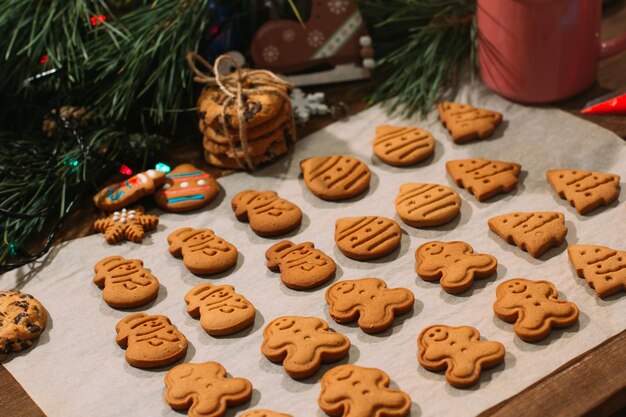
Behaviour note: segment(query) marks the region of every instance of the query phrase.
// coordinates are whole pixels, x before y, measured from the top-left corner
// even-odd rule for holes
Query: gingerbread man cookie
[[[363,216],[361,217],[346,217],[338,219],[335,226],[335,241],[337,246],[344,255],[352,259],[359,260],[364,260],[377,259],[385,256],[397,249],[400,245],[401,239],[401,230],[397,223],[391,219],[381,216]]]
[[[159,289],[159,281],[150,271],[144,268],[142,260],[126,259],[120,256],[111,256],[101,260],[95,265],[94,270],[96,274],[93,281],[99,288],[103,289],[102,298],[110,306],[114,308],[132,308],[142,306],[153,300],[157,297]]]
[[[474,107],[468,104],[464,104],[452,102],[442,102],[438,104],[439,117],[442,123],[450,133],[454,142],[460,144],[476,139],[482,140],[491,135],[502,120],[502,115],[498,112]]]
[[[198,274],[214,274],[223,272],[235,266],[237,261],[238,253],[237,249],[230,243],[223,239],[215,235],[213,231],[209,229],[196,229],[185,227],[177,230],[170,234],[167,239],[169,244],[169,252],[174,256],[178,257],[182,256],[184,265],[193,273]]]
[[[254,322],[256,311],[253,305],[246,298],[235,292],[234,286],[228,285],[220,285],[202,284],[195,287],[186,294],[184,300],[187,305],[187,311],[191,317],[196,318],[200,317],[201,327],[210,335],[215,336],[228,335],[239,331],[249,326]]]
[[[154,198],[157,205],[164,210],[172,212],[182,212],[191,211],[202,207],[210,203],[217,195],[219,190],[219,186],[215,179],[208,173],[197,168],[193,165],[189,164],[183,164],[178,166],[166,175],[166,180],[162,187],[154,193]]]
[[[494,274],[497,268],[497,261],[495,257],[485,254],[475,254],[472,247],[464,242],[443,242],[435,241],[422,244],[416,251],[416,271],[423,280],[430,281],[435,281],[439,279],[442,287],[447,293],[461,293],[469,289],[475,279],[485,278]]]
[[[20,291],[0,291],[0,361],[4,360],[9,353],[21,351],[31,346],[44,330],[47,324],[47,314],[45,309],[41,303],[31,295]]]
[[[516,163],[482,159],[483,158],[472,158],[474,159],[452,160],[446,162],[446,170],[458,186],[466,189],[475,196],[478,201],[485,201],[501,193],[508,193],[516,187],[521,169],[521,165]]]
[[[493,367],[503,362],[505,355],[505,348],[501,343],[493,341],[480,341],[480,334],[478,330],[470,326],[453,327],[444,325],[434,325],[423,329],[418,338],[418,361],[426,369],[432,371],[446,370],[445,377],[450,384],[458,388],[463,388],[471,386],[478,382],[482,369]]]
[[[505,321],[514,324],[514,331],[522,339],[528,342],[535,342],[547,337],[553,327],[561,328],[573,325],[578,319],[579,309],[573,302],[557,300],[558,292],[553,283],[546,281],[534,281],[521,278],[516,278],[504,282],[497,287],[496,292],[497,299],[493,306],[496,316]]]
[[[330,363],[338,361],[347,355],[350,347],[350,340],[342,334],[329,331],[328,322],[315,317],[307,317],[287,316],[275,319],[264,330],[261,351],[270,361],[282,364],[286,372],[294,379],[302,379],[313,375],[319,368],[322,363]]]
[[[128,363],[132,366],[140,368],[152,368],[166,366],[183,358],[187,354],[188,342],[184,335],[173,325],[167,317],[160,315],[148,315],[144,313],[136,313],[128,316],[119,321],[116,326],[117,337],[116,342],[121,348],[126,350],[125,356]]]
[[[580,214],[585,214],[600,206],[607,206],[617,199],[619,195],[619,186],[620,178],[618,175],[580,170],[565,170],[560,169],[547,171],[547,178],[549,182],[561,198],[568,200],[571,205],[575,207]]]
[[[216,362],[207,362],[203,363],[186,363],[175,366],[166,374],[164,379],[166,387],[165,400],[173,409],[178,410],[188,409],[187,413],[188,417],[220,417],[225,415],[228,406],[235,406],[246,402],[251,398],[253,389],[251,382],[244,378],[232,378],[227,376],[227,372],[222,365]]]
[[[94,228],[100,233],[104,233],[106,241],[110,244],[118,243],[123,240],[137,242],[141,242],[145,235],[145,231],[153,230],[157,227],[159,220],[157,216],[144,214],[143,208],[138,206],[130,210],[124,209],[115,212],[105,218],[97,219],[94,224]]]
[[[567,233],[567,229],[564,223],[564,214],[556,212],[532,212],[528,213],[520,212],[516,212],[490,218],[488,221],[489,228],[503,239],[510,244],[514,244],[519,248],[526,251],[536,258],[538,258],[551,248],[560,246],[563,242]]]
[[[231,202],[232,208],[238,220],[244,222],[248,221],[253,231],[260,236],[265,237],[269,237],[284,234],[289,232],[300,226],[302,218],[302,213],[299,207],[292,203],[279,197],[274,191],[259,191],[247,190],[241,192],[234,196]]]
[[[435,143],[433,136],[426,130],[415,127],[382,125],[376,128],[376,137],[373,143],[373,151],[376,156],[384,162],[393,166],[406,166],[413,165],[429,157],[434,153]]]
[[[264,409],[257,409],[255,410],[250,410],[241,415],[240,417],[293,417],[292,415]]]
[[[461,200],[458,194],[453,190],[445,186],[436,184],[408,183],[401,186],[399,193],[395,201],[395,209],[402,221],[411,226],[416,227],[429,227],[438,226],[450,222],[460,214]]]
[[[152,193],[165,182],[165,173],[154,170],[149,170],[138,174],[124,181],[105,187],[94,196],[93,200],[96,206],[107,211],[112,211],[121,209],[135,202],[141,198]]]
[[[381,332],[392,326],[395,315],[405,313],[413,309],[414,297],[412,292],[405,288],[395,288],[389,289],[384,281],[378,278],[365,278],[361,279],[341,281],[332,285],[326,292],[325,298],[329,306],[329,313],[334,320],[339,323],[349,323],[358,319],[358,325],[365,332],[371,334]]]
[[[315,248],[313,243],[309,242],[305,242],[297,245],[289,241],[282,241],[269,248],[265,254],[268,268],[273,271],[280,271],[281,275],[281,281],[288,287],[294,289],[308,289],[316,287],[325,283],[334,277],[336,270],[336,265],[334,261],[323,252]]]
[[[313,194],[322,199],[331,201],[342,200],[354,197],[362,193],[368,188],[371,177],[370,171],[366,164],[353,157],[341,155],[332,155],[334,156],[313,157],[301,161],[300,165],[303,175],[305,184]]]
[[[590,245],[573,245],[568,247],[568,254],[571,262],[576,270],[577,275],[582,278],[584,277],[591,288],[594,288],[598,296],[604,298],[622,291],[626,291],[626,251],[621,251],[602,246]]]
[[[321,381],[321,391],[318,401],[319,407],[330,416],[343,417],[401,417],[409,415],[411,404],[411,399],[409,395],[402,391],[389,388],[390,380],[389,376],[381,370],[376,368],[367,368],[354,365],[340,365],[326,372]]]

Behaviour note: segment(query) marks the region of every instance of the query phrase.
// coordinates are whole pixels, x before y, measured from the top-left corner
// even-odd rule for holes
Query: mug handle
[[[600,59],[608,58],[626,50],[626,32],[611,39],[601,42],[600,51]]]

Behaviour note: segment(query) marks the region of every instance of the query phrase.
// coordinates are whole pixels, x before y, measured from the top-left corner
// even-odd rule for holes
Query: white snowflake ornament
[[[309,119],[311,115],[323,115],[331,113],[329,107],[324,103],[325,99],[324,93],[320,92],[308,94],[304,93],[304,91],[298,88],[294,88],[290,95],[292,106],[296,119],[300,123],[306,123]]]

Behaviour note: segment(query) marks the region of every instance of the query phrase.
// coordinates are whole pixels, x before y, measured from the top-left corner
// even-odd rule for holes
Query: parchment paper
[[[626,230],[625,192],[610,206],[581,217],[567,202],[558,198],[545,179],[545,171],[554,168],[575,168],[612,172],[626,179],[626,145],[611,132],[555,109],[526,107],[510,103],[479,86],[464,88],[458,100],[503,112],[505,121],[490,140],[455,146],[433,112],[427,120],[390,120],[378,106],[345,121],[336,123],[300,141],[292,155],[252,175],[240,173],[219,180],[224,191],[213,205],[194,214],[162,214],[158,230],[149,234],[142,244],[108,245],[100,234],[58,245],[40,264],[0,277],[0,289],[18,288],[36,296],[50,312],[49,325],[35,348],[13,356],[4,364],[49,417],[178,415],[163,401],[165,369],[153,371],[132,368],[124,361],[124,351],[115,344],[115,323],[130,312],[111,309],[101,300],[101,291],[92,283],[94,263],[110,254],[142,259],[162,283],[158,299],[141,311],[167,315],[191,341],[185,362],[219,361],[231,375],[249,378],[255,389],[251,403],[229,410],[231,417],[249,408],[268,408],[302,417],[325,415],[316,405],[322,373],[333,365],[326,365],[312,378],[297,383],[285,374],[281,366],[273,364],[260,354],[263,327],[280,315],[318,316],[328,321],[333,329],[347,335],[353,344],[347,362],[386,370],[393,384],[412,396],[411,416],[471,416],[516,393],[626,327],[626,299],[620,294],[600,300],[581,278],[577,278],[568,260],[565,243],[537,260],[488,231],[487,218],[512,211],[559,211],[565,213],[568,244],[585,243],[624,249]],[[301,207],[305,215],[301,229],[288,236],[296,242],[310,241],[338,261],[337,281],[372,276],[385,279],[390,287],[409,287],[416,295],[414,310],[396,320],[393,329],[376,336],[365,335],[356,325],[339,325],[329,317],[324,297],[327,286],[310,291],[289,290],[265,266],[264,251],[277,240],[257,237],[246,224],[237,221],[230,208],[230,198],[243,189],[272,189]],[[418,366],[416,337],[425,326],[438,323],[475,326],[486,340],[502,341],[507,351],[504,364],[483,373],[480,384],[468,390],[456,389],[447,384],[442,373],[431,373]],[[511,326],[495,317],[492,311],[496,286],[507,278],[549,279],[559,288],[560,298],[576,302],[581,312],[578,324],[565,330],[556,330],[545,340],[531,345],[516,337]],[[477,252],[493,254],[499,261],[497,276],[476,282],[472,290],[462,295],[447,295],[438,284],[422,281],[415,273],[414,252],[419,245],[430,240],[462,240],[471,244]],[[258,313],[254,326],[230,337],[212,338],[185,312],[184,294],[195,285],[206,282],[232,285],[255,305]],[[331,203],[317,199],[303,186],[298,162],[307,156],[350,153],[368,163],[374,175],[367,194],[350,202]],[[166,236],[182,226],[208,227],[237,246],[241,254],[235,271],[207,280],[189,273],[180,260],[169,255]],[[382,215],[396,219],[404,231],[400,250],[377,262],[359,262],[348,259],[335,248],[333,236],[335,219],[352,215]],[[463,199],[461,216],[450,224],[427,230],[405,226],[396,216],[393,203],[400,185],[409,181],[441,183],[456,189]],[[445,160],[481,157],[521,163],[523,170],[517,190],[482,203],[477,202],[468,192],[453,185],[445,170]],[[376,125],[395,122],[424,127],[434,133],[437,143],[433,159],[406,169],[389,167],[372,156],[371,145]]]

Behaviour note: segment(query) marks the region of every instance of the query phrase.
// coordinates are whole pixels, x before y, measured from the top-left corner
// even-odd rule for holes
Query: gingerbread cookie
[[[105,187],[96,194],[93,199],[95,205],[104,210],[111,211],[118,210],[127,206],[135,202],[141,198],[152,193],[166,181],[164,172],[153,170],[149,170],[138,174],[124,181]]]
[[[305,242],[297,245],[289,241],[282,241],[271,246],[267,251],[265,255],[267,260],[267,267],[274,272],[280,271],[281,275],[281,281],[288,287],[294,289],[308,289],[316,287],[325,283],[334,277],[336,270],[336,265],[334,261],[323,252],[315,248],[313,243],[309,242]]]
[[[244,413],[239,417],[293,417],[292,415],[264,409],[258,409],[254,410],[251,410]]]
[[[440,280],[441,287],[448,293],[462,293],[470,288],[474,280],[488,277],[494,274],[497,268],[497,261],[495,257],[485,254],[475,254],[472,247],[464,242],[443,242],[435,241],[422,244],[416,251],[415,255],[416,261],[416,271],[423,280],[430,281]]]
[[[377,278],[365,278],[361,279],[341,281],[330,286],[324,295],[329,307],[329,313],[334,320],[339,323],[349,323],[358,319],[358,325],[364,332],[372,334],[381,332],[392,326],[395,315],[403,314],[413,309],[414,297],[412,292],[405,288],[387,288],[385,281]]]
[[[402,221],[411,226],[416,227],[431,227],[441,225],[449,222],[460,214],[461,200],[458,194],[448,187],[436,184],[408,183],[401,186],[399,193],[395,201],[395,209]]]
[[[393,166],[406,166],[413,165],[429,157],[434,153],[435,143],[433,136],[426,130],[414,127],[381,125],[376,128],[376,137],[373,143],[373,151],[376,156],[384,162]]]
[[[460,144],[476,139],[484,139],[491,135],[502,120],[502,115],[498,112],[474,107],[470,105],[452,102],[442,102],[438,104],[439,116],[442,123],[447,129],[451,135],[454,142]]]
[[[590,287],[595,289],[598,296],[604,298],[622,291],[626,291],[626,251],[621,251],[602,246],[590,245],[573,245],[568,247],[568,254],[571,262],[576,270],[577,275],[582,278],[585,278]]]
[[[142,260],[126,259],[120,256],[111,256],[101,260],[95,265],[94,270],[96,275],[93,279],[94,284],[103,290],[102,296],[104,301],[110,306],[114,308],[132,308],[141,306],[146,304],[153,300],[157,297],[159,289],[159,281],[150,271],[144,268]]]
[[[248,221],[253,231],[260,236],[267,237],[279,235],[287,233],[300,226],[302,218],[302,213],[299,207],[292,203],[279,197],[274,191],[261,191],[245,190],[234,196],[231,202],[231,206],[238,220],[244,222]]]
[[[207,362],[203,363],[186,363],[175,366],[166,374],[164,379],[166,387],[165,400],[173,409],[178,410],[188,409],[187,413],[188,417],[220,417],[225,415],[228,406],[235,406],[246,402],[251,398],[253,389],[251,382],[244,378],[232,378],[227,376],[227,372],[222,365],[216,362]]]
[[[154,198],[157,205],[164,210],[172,212],[182,212],[191,211],[202,207],[210,203],[217,195],[219,190],[219,186],[214,178],[208,173],[197,168],[193,165],[189,164],[183,164],[178,166],[166,175],[166,180],[162,187],[154,194]]]
[[[558,292],[553,283],[546,281],[534,281],[521,278],[516,278],[504,282],[497,287],[496,292],[497,301],[493,304],[493,309],[497,317],[509,323],[514,323],[514,331],[520,338],[528,342],[538,341],[548,336],[552,327],[561,328],[573,325],[578,319],[579,309],[573,302],[557,300]]]
[[[620,178],[618,175],[580,170],[549,170],[547,173],[547,178],[549,182],[561,198],[568,200],[571,205],[575,207],[580,214],[585,214],[600,206],[607,206],[617,199],[619,195],[619,186]]]
[[[148,315],[144,313],[136,313],[128,316],[119,321],[116,326],[117,337],[116,342],[121,348],[126,350],[125,356],[127,361],[131,366],[141,368],[152,368],[166,366],[183,358],[187,353],[188,342],[184,335],[173,325],[167,317],[160,315]]]
[[[153,230],[157,227],[159,220],[157,216],[145,214],[142,207],[138,206],[131,210],[123,209],[120,211],[116,211],[107,217],[98,219],[94,223],[94,229],[105,235],[105,240],[110,244],[118,243],[124,240],[132,241],[137,243],[142,241],[145,235],[145,231]]]
[[[21,351],[31,346],[44,330],[47,324],[47,315],[46,311],[41,303],[31,295],[26,293],[15,290],[16,291],[0,291],[0,361],[4,360],[9,353]]]
[[[385,256],[392,252],[400,246],[401,236],[401,230],[397,223],[391,219],[381,216],[365,216],[361,217],[348,217],[337,219],[335,227],[335,241],[337,246],[344,255],[355,260],[367,260],[380,258]]]
[[[562,244],[568,231],[564,223],[564,214],[556,212],[532,212],[528,213],[520,212],[516,212],[490,218],[488,221],[489,228],[503,239],[510,244],[514,244],[521,249],[530,253],[533,257],[538,258],[552,247],[557,247]]]
[[[450,384],[458,388],[470,387],[478,382],[482,369],[496,366],[504,361],[505,349],[501,343],[493,341],[480,341],[480,334],[478,330],[470,326],[453,327],[444,325],[434,325],[423,329],[418,338],[418,361],[426,369],[432,371],[446,370],[445,377]]]
[[[195,229],[187,227],[183,227],[170,234],[167,239],[169,244],[169,252],[176,257],[183,256],[183,262],[188,269],[193,273],[202,275],[205,274],[214,274],[223,272],[235,266],[237,261],[238,253],[237,249],[230,243],[223,239],[215,235],[213,231],[209,229]]]
[[[287,135],[285,141],[279,141],[273,142],[265,152],[264,154],[256,156],[251,156],[249,159],[255,167],[273,160],[282,155],[286,154],[289,148],[288,147],[287,142],[292,140],[292,135]],[[219,168],[237,170],[238,169],[245,169],[245,160],[241,159],[237,160],[224,154],[215,154],[205,150],[204,154],[206,162]]]
[[[389,376],[381,370],[376,368],[367,368],[354,365],[340,365],[326,372],[321,380],[321,391],[318,401],[319,407],[329,415],[340,417],[401,417],[409,415],[411,404],[411,397],[402,391],[389,388],[390,380]]]
[[[322,363],[330,363],[338,361],[347,355],[350,347],[350,340],[342,334],[329,331],[328,322],[315,317],[307,317],[287,316],[277,318],[267,325],[263,333],[264,338],[260,351],[272,362],[282,363],[286,372],[294,379],[303,379],[312,375],[318,370]]]
[[[521,169],[521,165],[516,163],[482,159],[480,158],[472,158],[474,159],[452,160],[446,162],[446,168],[448,173],[458,186],[466,189],[475,196],[476,199],[481,202],[489,199],[500,193],[506,193],[512,190],[516,187]]]
[[[235,292],[234,286],[228,285],[220,285],[202,284],[195,287],[186,294],[184,298],[189,315],[194,318],[200,318],[201,326],[209,335],[218,336],[233,334],[249,326],[254,322],[256,311],[253,305],[246,298]]]
[[[303,160],[300,164],[305,183],[311,192],[321,199],[334,201],[337,200],[342,200],[354,197],[362,193],[368,188],[371,177],[370,171],[366,164],[353,157],[340,155],[335,155],[331,156],[315,157]]]

